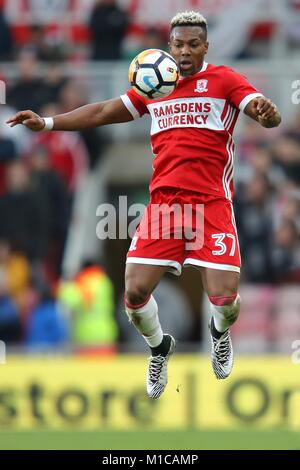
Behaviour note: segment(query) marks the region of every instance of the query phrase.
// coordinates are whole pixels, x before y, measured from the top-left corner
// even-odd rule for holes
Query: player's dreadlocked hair
[[[199,13],[194,11],[184,11],[186,12],[181,12],[176,14],[171,20],[171,31],[173,30],[172,29],[178,26],[198,26],[202,27],[205,32],[205,36],[207,36],[207,22],[206,18]]]

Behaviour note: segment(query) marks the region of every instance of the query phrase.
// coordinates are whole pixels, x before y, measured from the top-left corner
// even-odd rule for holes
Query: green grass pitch
[[[16,431],[0,432],[0,450],[38,450],[43,449],[58,450],[62,449],[101,450],[140,450],[174,450],[236,449],[300,449],[300,433],[286,430],[254,430],[212,431],[196,431],[191,430],[183,431],[137,431],[120,432],[116,431],[85,431],[37,431]]]

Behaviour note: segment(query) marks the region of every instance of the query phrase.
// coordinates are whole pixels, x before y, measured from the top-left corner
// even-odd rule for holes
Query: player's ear
[[[207,40],[205,43],[205,54],[207,54],[209,46],[209,42]]]

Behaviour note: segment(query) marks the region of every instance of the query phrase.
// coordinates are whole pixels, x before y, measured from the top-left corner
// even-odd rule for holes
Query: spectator
[[[114,315],[113,285],[103,269],[88,261],[72,281],[61,281],[58,290],[58,298],[62,305],[69,311],[72,316],[72,335],[74,343],[80,353],[89,350],[101,352],[104,348],[114,352],[118,331]]]
[[[250,149],[246,160],[242,162],[239,161],[236,176],[235,182],[237,186],[240,184],[242,185],[249,181],[255,174],[260,175],[266,176],[272,185],[276,186],[281,184],[287,180],[284,173],[279,166],[275,166],[272,158],[272,154],[271,150],[267,144],[261,145],[261,144],[253,147],[253,149]]]
[[[1,136],[1,133],[0,136],[0,163],[5,163],[16,158],[16,149],[15,144],[13,140],[9,138]]]
[[[273,148],[274,160],[275,164],[281,169],[285,176],[287,178],[294,182],[298,185],[300,184],[300,142],[292,135],[288,135],[287,133],[276,140]]]
[[[33,310],[28,320],[25,342],[30,351],[40,351],[51,348],[63,347],[68,339],[69,337],[68,330],[68,326],[62,311],[50,292],[47,286],[44,286],[39,293],[40,301],[38,305]]]
[[[296,227],[299,233],[300,225],[300,204],[299,199],[294,198],[290,197],[286,202],[282,210],[282,217],[283,221],[288,223],[291,222],[295,223]]]
[[[79,83],[73,80],[65,84],[60,93],[60,112],[66,113],[74,109],[87,103],[87,96],[86,89]],[[103,132],[99,129],[89,129],[83,130],[79,132],[84,142],[88,152],[89,156],[89,165],[91,169],[94,168],[102,154],[104,145],[103,137]]]
[[[46,105],[50,103],[58,103],[60,98],[61,91],[68,81],[69,80],[62,75],[62,70],[60,64],[54,62],[48,65],[50,65],[47,71],[43,86],[43,93],[42,106]]]
[[[264,129],[259,126],[254,122],[250,120],[246,120],[248,121],[243,122],[243,131],[238,143],[238,150],[239,156],[241,161],[248,161],[250,154],[256,151],[259,145],[264,145],[266,140]]]
[[[19,306],[23,304],[23,300],[30,283],[30,266],[27,259],[22,252],[12,252],[9,241],[2,239],[0,242],[0,276],[5,279],[7,291],[8,294]]]
[[[50,161],[50,167],[60,176],[66,187],[69,195],[72,197],[82,177],[86,172],[88,165],[88,155],[86,147],[83,142],[79,133],[75,132],[70,133],[62,132],[43,132],[41,133],[37,133],[32,136],[32,142],[31,153],[36,151],[39,147],[43,147],[48,153]],[[43,107],[42,111],[43,115],[49,115],[58,114],[60,111],[57,105],[53,103]]]
[[[0,4],[0,61],[3,61],[10,60],[12,56],[13,46],[13,44],[10,30],[9,25],[8,25],[3,12],[2,6]]]
[[[7,344],[11,344],[18,343],[21,339],[21,323],[16,306],[12,299],[8,295],[6,279],[0,275],[0,334],[1,340]]]
[[[1,135],[1,129],[0,131],[0,195],[4,193],[5,191],[5,173],[6,163],[15,159],[16,157],[16,148],[15,144],[13,140],[7,137]]]
[[[244,194],[240,194],[236,199],[235,209],[245,275],[248,281],[253,282],[268,282],[271,278],[270,248],[272,235],[272,208],[270,186],[266,176],[262,175],[254,175],[250,181],[246,184]]]
[[[50,157],[49,152],[45,147],[36,147],[29,158],[29,165],[31,170],[30,177],[30,184],[31,190],[35,198],[39,201],[47,215],[46,226],[46,231],[48,240],[47,244],[48,248],[46,260],[46,266],[48,275],[48,279],[57,279],[60,275],[60,269],[62,258],[64,245],[68,227],[70,215],[67,192],[65,186],[60,177],[50,166]]]
[[[43,61],[48,61],[55,62],[64,60],[66,57],[65,45],[62,40],[61,34],[51,35],[42,25],[36,24],[31,26],[29,43],[28,44],[35,52],[38,60]]]
[[[37,58],[35,53],[29,49],[24,49],[20,52],[17,63],[19,75],[18,81],[8,90],[7,99],[7,103],[19,110],[32,109],[37,112],[39,109],[43,101],[43,91],[44,85],[42,80],[37,75],[38,63]]]
[[[6,171],[6,182],[7,192],[0,196],[0,220],[6,221],[0,225],[0,237],[10,241],[14,249],[18,249],[25,253],[30,261],[41,261],[46,253],[46,243],[47,239],[46,228],[46,222],[48,214],[45,211],[39,200],[36,199],[30,190],[28,172],[23,162],[17,160],[8,165]]]
[[[300,273],[298,235],[296,226],[293,221],[284,221],[277,229],[274,234],[274,240],[272,244],[271,260],[272,266],[272,277],[273,281],[282,283],[284,282],[299,281],[299,275]]]
[[[11,132],[11,128],[5,123],[11,114],[16,112],[16,110],[7,105],[2,104],[0,107],[0,140],[6,142],[6,147],[1,150],[1,155],[2,161],[8,161],[25,152],[28,148],[32,135],[25,126],[18,126],[15,132]],[[7,144],[7,141],[11,141],[13,144]],[[10,146],[10,149],[7,147]]]
[[[126,32],[128,21],[127,14],[119,8],[115,0],[97,0],[91,14],[89,25],[92,36],[92,60],[119,60],[121,57],[121,52],[122,42]]]

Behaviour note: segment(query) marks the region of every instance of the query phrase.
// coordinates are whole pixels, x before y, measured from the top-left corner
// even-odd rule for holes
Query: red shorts
[[[172,188],[163,188],[154,191],[140,223],[136,231],[127,255],[127,263],[148,264],[152,265],[167,266],[168,270],[180,276],[182,266],[192,265],[198,267],[204,267],[229,271],[240,272],[240,254],[237,234],[232,204],[229,200],[208,195],[194,193],[189,191]]]

